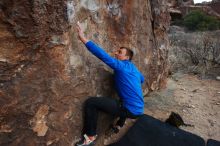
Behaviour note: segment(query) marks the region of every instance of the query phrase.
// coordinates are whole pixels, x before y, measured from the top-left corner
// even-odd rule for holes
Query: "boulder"
[[[166,86],[166,80],[168,72],[168,37],[167,33],[170,18],[167,9],[166,0],[157,0],[151,1],[142,0],[138,1],[112,0],[101,1],[97,0],[31,0],[0,0],[0,108],[0,145],[15,146],[19,145],[26,146],[58,145],[67,146],[71,146],[80,138],[82,126],[82,106],[84,101],[90,96],[116,96],[112,86],[112,70],[105,65],[87,51],[85,47],[77,38],[75,25],[78,20],[82,23],[87,37],[99,44],[110,54],[118,47],[123,46],[134,48],[135,53],[134,62],[146,78],[143,88],[146,91],[156,90]],[[109,120],[106,116],[102,116],[98,128],[100,138],[97,142],[97,146],[103,145],[103,134],[104,130],[107,126]]]

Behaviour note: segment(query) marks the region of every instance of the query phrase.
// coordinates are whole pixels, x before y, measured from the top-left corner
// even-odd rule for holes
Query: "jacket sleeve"
[[[141,83],[142,84],[143,83],[145,79],[142,73],[140,73]]]
[[[119,70],[123,68],[123,63],[119,60],[116,59],[112,57],[108,54],[100,47],[93,42],[92,41],[88,41],[85,45],[90,52],[94,55],[101,60],[110,67],[115,70]]]

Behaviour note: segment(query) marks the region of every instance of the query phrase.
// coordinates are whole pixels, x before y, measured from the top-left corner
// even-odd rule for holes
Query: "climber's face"
[[[117,49],[114,53],[116,59],[121,60],[129,60],[129,56],[127,56],[127,50],[124,48],[121,48]]]

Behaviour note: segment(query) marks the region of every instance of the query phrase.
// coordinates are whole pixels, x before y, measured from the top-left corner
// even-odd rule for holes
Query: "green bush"
[[[220,21],[214,17],[212,16],[207,15],[203,12],[198,10],[196,10],[189,13],[189,14],[184,17],[183,21],[183,25],[189,29],[189,30],[194,31],[198,31],[196,30],[202,31],[211,30],[215,30],[220,29]]]

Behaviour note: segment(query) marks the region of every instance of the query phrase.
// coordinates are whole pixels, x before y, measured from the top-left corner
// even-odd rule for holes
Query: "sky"
[[[202,3],[204,1],[208,2],[213,0],[194,0],[194,3]]]

